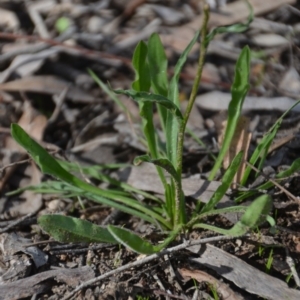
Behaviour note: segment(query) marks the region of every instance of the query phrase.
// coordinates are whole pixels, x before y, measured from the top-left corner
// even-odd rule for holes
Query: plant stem
[[[184,136],[187,122],[196,98],[197,93],[200,81],[202,74],[206,52],[207,46],[206,39],[207,33],[207,29],[209,17],[209,7],[206,3],[203,10],[204,12],[204,16],[201,31],[201,37],[200,54],[199,56],[197,73],[193,85],[192,90],[184,116],[182,123],[181,122],[178,135],[177,152],[177,173],[181,179],[182,173],[183,146],[184,140]],[[181,212],[180,208],[183,207],[182,202],[184,201],[184,197],[182,194],[182,185],[180,180],[179,186],[176,186],[175,203],[175,213],[176,211],[175,220],[175,224],[178,224],[180,220],[180,216]]]

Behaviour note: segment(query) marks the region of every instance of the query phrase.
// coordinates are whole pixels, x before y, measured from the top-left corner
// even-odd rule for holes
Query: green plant
[[[138,102],[143,124],[143,130],[149,154],[137,157],[133,162],[137,165],[143,162],[154,164],[165,189],[165,201],[148,197],[156,202],[148,205],[137,200],[130,196],[130,187],[123,184],[119,184],[120,189],[113,190],[101,189],[82,180],[72,174],[72,167],[66,163],[55,159],[37,143],[20,127],[16,124],[12,124],[11,129],[12,135],[19,144],[26,149],[43,172],[60,180],[52,183],[52,188],[62,189],[71,195],[83,196],[97,202],[117,209],[140,218],[159,227],[168,234],[161,244],[155,245],[143,239],[136,234],[124,228],[110,225],[106,227],[97,226],[86,221],[59,215],[45,215],[40,217],[38,221],[41,227],[58,241],[77,242],[77,241],[119,243],[139,253],[151,254],[164,248],[180,234],[195,228],[202,228],[232,236],[240,236],[265,221],[271,208],[271,198],[267,195],[263,195],[254,200],[249,207],[238,206],[221,209],[214,209],[229,188],[242,160],[242,152],[236,156],[222,178],[222,183],[207,204],[203,206],[199,213],[191,217],[187,214],[181,180],[182,176],[183,143],[188,119],[195,100],[203,68],[206,50],[210,41],[217,33],[228,32],[240,32],[246,30],[253,18],[252,9],[249,5],[251,13],[247,23],[217,28],[207,34],[207,24],[209,16],[209,11],[207,5],[204,11],[205,15],[201,32],[201,43],[197,74],[193,86],[186,111],[182,114],[179,107],[178,86],[179,75],[190,51],[200,35],[198,31],[192,40],[180,57],[175,67],[173,76],[169,82],[167,76],[167,61],[163,46],[157,34],[153,34],[147,43],[141,42],[137,45],[133,57],[133,65],[135,72],[135,79],[130,90],[116,90],[115,93],[128,95]],[[243,102],[249,87],[250,50],[247,46],[242,50],[236,65],[234,82],[232,86],[232,100],[229,106],[229,114],[224,143],[211,174],[210,179],[214,177],[216,170],[220,168],[221,163],[228,148],[240,114]],[[233,211],[241,211],[245,214],[232,228],[227,230],[206,224],[202,221],[208,216]],[[164,140],[159,140],[153,121],[153,108],[154,104],[159,112],[161,127],[164,133]],[[112,182],[112,179],[103,175],[101,179]],[[46,186],[40,185],[41,190]],[[92,170],[85,169],[86,173]]]
[[[71,26],[71,22],[69,18],[65,17],[60,17],[55,23],[55,28],[59,33],[63,33],[64,32]]]
[[[220,299],[218,294],[217,287],[213,284],[208,284],[208,285],[213,296],[213,298],[214,300],[218,300]]]
[[[268,258],[265,266],[266,268],[266,273],[270,273],[271,268],[273,263],[274,258],[273,255],[273,248],[270,249],[272,250],[270,250]]]

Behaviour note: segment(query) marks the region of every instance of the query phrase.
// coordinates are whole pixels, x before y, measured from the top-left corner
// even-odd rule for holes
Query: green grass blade
[[[291,176],[296,172],[298,172],[300,169],[300,158],[297,158],[288,169],[281,172],[276,175],[273,179],[278,181],[278,180],[290,177]],[[261,190],[266,190],[274,186],[274,185],[272,182],[268,181],[255,188],[257,190],[251,190],[244,193],[236,199],[236,202],[240,202],[247,198],[256,194]]]
[[[257,146],[251,157],[249,161],[251,165],[255,165],[258,159],[260,159],[259,167],[260,171],[262,167],[268,152],[268,150],[272,142],[275,137],[280,126],[285,116],[296,106],[300,103],[300,100],[295,103],[295,104],[282,114],[282,115],[275,123],[271,128],[267,134],[265,135]],[[252,169],[248,165],[241,181],[241,185],[245,185],[248,179],[249,175]]]
[[[235,69],[235,77],[234,82],[231,89],[232,98],[229,104],[228,111],[228,119],[223,142],[220,152],[209,177],[209,180],[213,180],[217,172],[221,166],[224,158],[228,150],[238,122],[240,116],[243,103],[249,88],[250,59],[250,50],[248,46],[245,46],[242,51],[237,62]]]
[[[265,135],[257,146],[251,157],[249,161],[251,165],[255,165],[258,160],[260,159],[260,161],[258,169],[261,169],[268,153],[268,150],[271,144],[274,139],[281,124],[281,121],[278,120],[276,123],[276,126],[273,126],[272,130]],[[250,174],[251,170],[252,170],[250,166],[247,166],[244,173],[243,177],[241,181],[241,185],[244,186],[246,183]]]
[[[174,69],[174,74],[170,82],[168,93],[168,98],[178,107],[180,107],[179,98],[178,82],[181,70],[187,59],[188,55],[192,48],[198,40],[200,32],[197,31],[193,39],[182,53]],[[179,125],[176,119],[173,114],[167,112],[166,131],[167,133],[166,138],[166,142],[167,158],[171,161],[173,165],[176,165],[177,144],[177,140],[179,129]]]
[[[38,223],[44,231],[45,231],[57,241],[67,243],[78,243],[76,242],[90,243],[94,242],[99,243],[117,243],[113,236],[110,233],[107,228],[101,227],[97,225],[91,223],[87,221],[76,218],[60,215],[44,215],[38,218]]]
[[[98,85],[113,101],[127,114],[128,114],[131,116],[130,110],[129,112],[127,108],[123,103],[114,93],[95,73],[90,69],[88,69],[88,72],[89,74]]]
[[[219,202],[225,194],[229,188],[239,167],[243,157],[243,152],[239,152],[233,160],[228,168],[222,178],[222,183],[217,189],[208,203],[202,208],[201,213],[207,212],[213,209]]]
[[[157,252],[154,246],[150,243],[139,236],[133,232],[126,229],[110,225],[108,225],[108,230],[112,236],[113,236],[116,241],[135,252],[148,255]]]

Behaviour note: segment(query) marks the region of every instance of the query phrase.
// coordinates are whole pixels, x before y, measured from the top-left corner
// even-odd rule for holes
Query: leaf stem
[[[208,44],[206,42],[206,38],[208,29],[209,11],[209,7],[206,3],[204,6],[204,17],[201,30],[201,38],[200,53],[198,63],[197,73],[195,78],[190,96],[186,110],[182,121],[180,125],[178,136],[177,153],[177,172],[179,177],[181,178],[182,174],[183,144],[184,142],[184,135],[188,119],[195,101],[200,81],[204,64],[206,52]],[[184,219],[181,216],[183,212],[179,209],[184,206],[182,202],[184,202],[184,197],[182,191],[181,179],[179,186],[176,186],[175,203],[175,213],[176,211],[175,220],[175,224],[180,222],[180,219]]]

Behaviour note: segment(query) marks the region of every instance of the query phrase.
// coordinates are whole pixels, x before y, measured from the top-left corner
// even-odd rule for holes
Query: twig
[[[148,256],[140,260],[133,262],[129,263],[114,270],[112,270],[104,274],[92,279],[85,282],[80,285],[62,299],[63,300],[71,299],[77,292],[91,285],[109,277],[129,269],[135,267],[142,265],[160,257],[166,254],[169,254],[186,248],[195,245],[210,243],[219,241],[224,240],[229,240],[234,237],[228,236],[217,236],[193,241],[186,241],[181,244],[176,246]]]
[[[13,222],[7,226],[3,228],[0,229],[0,233],[3,233],[16,226],[23,222],[25,220],[33,216],[36,213],[30,213],[26,215]]]
[[[65,36],[62,35],[57,38],[57,40],[50,39],[46,39],[36,36],[22,35],[0,32],[0,38],[7,39],[17,40],[18,39],[25,39],[29,41],[37,41],[45,43],[46,45],[43,44],[34,46],[38,47],[42,47],[33,52],[38,52],[48,47],[46,46],[59,46],[66,49],[75,50],[75,51],[90,57],[96,57],[104,59],[111,59],[118,60],[127,65],[131,67],[131,60],[123,57],[98,51],[91,50],[78,46],[74,46],[70,45],[60,42],[60,40],[64,40]],[[0,55],[0,62],[4,61],[17,55],[12,52],[8,53]],[[72,35],[75,32],[70,31]],[[31,44],[31,50],[33,47]],[[28,51],[24,52],[28,54]],[[68,33],[68,31],[65,32]],[[20,54],[22,53],[17,53]]]
[[[27,163],[31,161],[32,159],[30,158],[28,159],[22,160],[11,163],[6,165],[1,168],[0,169],[0,174],[6,169],[17,165]]]
[[[274,180],[265,175],[265,174],[245,160],[243,161],[251,168],[259,174],[263,176],[269,181],[277,187],[289,197],[295,201],[297,203],[299,203],[300,201],[300,199],[299,199],[282,186]]]

